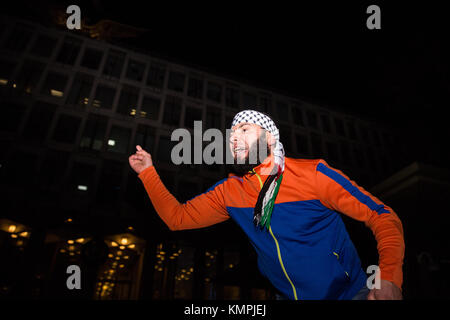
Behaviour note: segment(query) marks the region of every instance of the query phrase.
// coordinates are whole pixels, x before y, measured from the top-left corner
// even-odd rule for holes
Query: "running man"
[[[393,300],[402,299],[404,244],[402,223],[394,211],[354,182],[341,171],[331,167],[322,159],[309,160],[285,157],[277,126],[268,115],[252,110],[245,110],[236,114],[233,120],[229,144],[234,160],[234,174],[220,181],[203,193],[185,203],[181,203],[166,189],[154,167],[151,155],[140,147],[136,145],[137,152],[129,157],[130,166],[138,174],[157,213],[171,230],[195,229],[210,226],[232,218],[247,235],[257,254],[259,270],[286,299],[298,300],[345,299]],[[360,259],[339,214],[344,214],[365,224],[374,234],[379,255],[380,288],[367,289],[367,276],[361,268]],[[260,146],[268,146],[268,155],[252,165],[250,159],[259,152]]]

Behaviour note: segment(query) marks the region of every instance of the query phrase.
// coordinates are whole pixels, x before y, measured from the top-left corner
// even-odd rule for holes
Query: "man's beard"
[[[239,160],[239,164],[237,158],[238,157],[234,158],[234,162],[231,166],[231,171],[235,174],[242,177],[254,168],[261,164],[265,159],[266,157],[270,155],[270,147],[267,142],[265,133],[263,132],[258,138],[249,148],[248,154],[244,160]],[[266,149],[262,157],[259,156],[260,148],[266,144]]]

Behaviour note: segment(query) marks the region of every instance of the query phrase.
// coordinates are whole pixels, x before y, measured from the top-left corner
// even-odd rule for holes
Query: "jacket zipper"
[[[296,300],[298,300],[296,289],[287,272],[284,266],[278,241],[274,234],[273,234],[271,226],[269,226],[269,231],[274,240],[277,249],[277,253],[280,265],[283,271],[285,276],[289,282],[292,288],[295,301]],[[262,181],[260,177],[256,172],[253,168],[253,170],[249,172],[255,173],[259,181],[261,189],[262,189],[263,185]]]

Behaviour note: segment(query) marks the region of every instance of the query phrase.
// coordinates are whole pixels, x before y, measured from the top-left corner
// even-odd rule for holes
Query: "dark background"
[[[426,162],[446,165],[449,159],[446,143],[448,132],[444,115],[449,104],[450,79],[448,27],[445,6],[424,1],[387,3],[366,1],[354,2],[317,1],[296,3],[287,2],[252,2],[244,4],[236,1],[206,2],[168,2],[163,5],[152,2],[132,1],[76,1],[82,9],[82,16],[91,25],[105,18],[146,30],[139,37],[126,40],[127,44],[170,59],[241,79],[246,79],[254,84],[276,89],[300,98],[375,119],[402,129],[410,136],[410,156]],[[49,7],[56,5],[65,8],[75,2],[47,0],[38,2],[15,1],[4,9],[21,15],[41,19],[49,16]],[[376,3],[381,9],[381,30],[370,30],[366,27],[367,7]]]

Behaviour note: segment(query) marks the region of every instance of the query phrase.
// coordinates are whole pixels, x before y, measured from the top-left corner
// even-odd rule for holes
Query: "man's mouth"
[[[247,149],[245,148],[240,147],[236,147],[235,149],[234,147],[234,153],[237,154],[242,153],[247,151]]]

